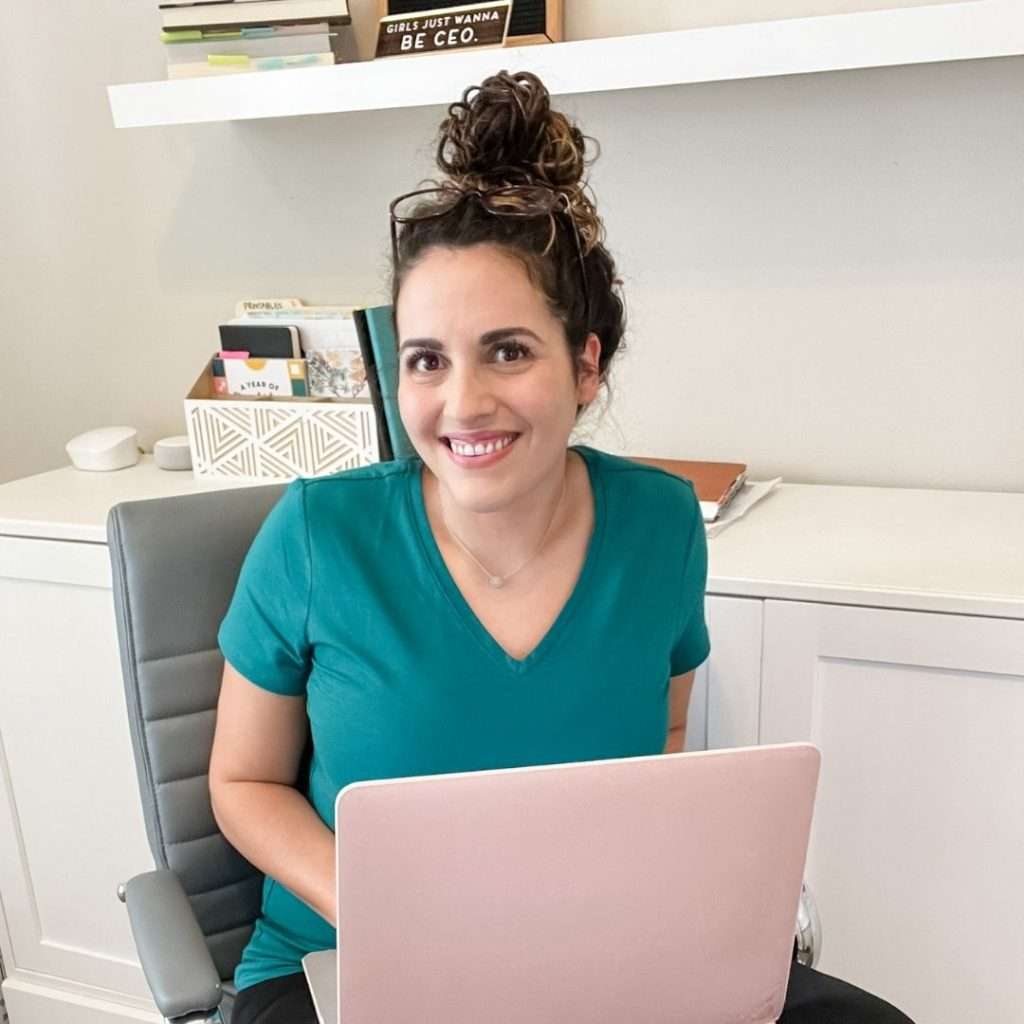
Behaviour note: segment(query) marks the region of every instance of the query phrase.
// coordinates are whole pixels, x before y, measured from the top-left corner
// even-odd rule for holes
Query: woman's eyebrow
[[[482,345],[492,345],[512,337],[527,335],[539,343],[543,345],[543,339],[530,329],[525,327],[520,326],[518,327],[506,327],[497,329],[487,332],[481,336],[480,341]]]
[[[442,351],[444,347],[440,341],[430,338],[415,338],[405,340],[399,347],[399,353],[408,348],[421,348],[436,351]]]
[[[490,346],[513,337],[529,336],[540,344],[544,343],[541,337],[528,328],[519,326],[498,328],[484,333],[479,339],[481,346]],[[399,353],[410,347],[422,348],[433,351],[443,351],[445,345],[437,339],[431,338],[414,338],[403,341],[399,349]]]

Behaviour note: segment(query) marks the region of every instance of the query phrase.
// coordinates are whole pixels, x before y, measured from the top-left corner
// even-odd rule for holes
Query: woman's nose
[[[449,376],[446,398],[446,417],[449,422],[463,424],[489,416],[496,410],[497,402],[492,390],[489,386],[486,374],[479,373],[475,367],[463,367],[454,370]]]

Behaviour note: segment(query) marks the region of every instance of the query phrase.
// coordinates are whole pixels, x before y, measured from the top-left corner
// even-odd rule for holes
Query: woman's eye
[[[436,353],[426,350],[422,350],[413,353],[406,361],[406,365],[408,369],[414,372],[431,372],[437,369],[440,361],[439,357]]]
[[[510,342],[499,345],[496,349],[496,361],[505,363],[519,361],[523,358],[529,355],[529,349],[523,344],[516,342]]]

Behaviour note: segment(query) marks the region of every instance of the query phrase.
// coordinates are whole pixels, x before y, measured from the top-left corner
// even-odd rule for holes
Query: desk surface
[[[782,484],[737,522],[709,541],[708,594],[810,601],[1006,617],[1024,619],[1024,494],[1008,493],[791,484]],[[252,481],[195,480],[191,473],[162,471],[145,455],[137,466],[111,473],[91,473],[67,467],[0,485],[0,535],[104,544],[107,512],[117,502],[252,485]]]
[[[790,484],[781,484],[742,519],[709,541],[709,593],[1024,618],[1024,494],[1012,493]]]
[[[141,500],[230,488],[258,486],[250,480],[236,482],[223,478],[196,480],[191,471],[169,471],[158,468],[152,455],[142,455],[135,466],[111,472],[94,472],[79,470],[70,466],[13,481],[0,485],[0,536],[15,536],[106,544],[106,517],[111,507],[123,501]]]

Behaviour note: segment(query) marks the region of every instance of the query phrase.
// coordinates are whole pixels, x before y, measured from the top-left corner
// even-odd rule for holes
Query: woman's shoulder
[[[414,457],[372,464],[317,477],[300,477],[293,482],[292,487],[300,491],[308,515],[315,516],[316,512],[328,509],[336,512],[348,506],[357,505],[361,516],[373,515],[373,509],[391,507],[395,499],[405,492],[411,477],[418,473],[421,464],[418,458]]]

